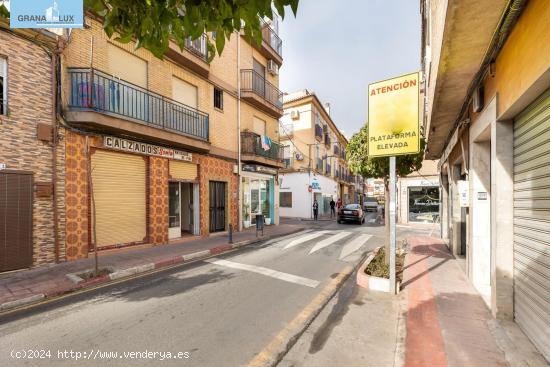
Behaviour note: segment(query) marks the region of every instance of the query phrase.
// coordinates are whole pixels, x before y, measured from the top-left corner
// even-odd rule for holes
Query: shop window
[[[6,58],[0,57],[0,115],[7,115],[7,62]]]
[[[291,208],[292,206],[292,192],[280,192],[280,207],[284,207]]]
[[[408,215],[409,221],[414,222],[436,223],[439,219],[439,208],[440,204],[439,187],[434,186],[430,187],[408,187],[409,206]]]
[[[218,88],[214,87],[214,107],[220,110],[223,110],[223,90],[222,90]]]

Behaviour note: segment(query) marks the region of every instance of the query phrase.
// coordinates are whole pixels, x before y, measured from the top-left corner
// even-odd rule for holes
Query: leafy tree
[[[347,146],[347,155],[349,168],[354,174],[363,176],[365,178],[383,178],[385,185],[385,213],[389,213],[389,157],[368,157],[368,121],[357,134],[353,135]],[[420,141],[420,151],[416,154],[404,155],[396,156],[396,174],[401,177],[407,176],[413,172],[420,170],[423,161],[425,145],[427,145],[423,136]],[[386,230],[385,257],[386,263],[389,263],[389,228],[388,221],[386,221]]]
[[[186,38],[197,39],[205,32],[216,32],[217,37],[214,44],[209,39],[208,44],[211,59],[216,53],[221,54],[226,40],[236,31],[240,31],[242,25],[245,35],[259,44],[262,38],[262,28],[259,17],[266,17],[273,20],[274,15],[273,8],[283,19],[285,15],[285,7],[289,5],[296,16],[299,0],[84,0],[85,9],[90,10],[104,18],[104,30],[109,37],[117,34],[116,40],[125,44],[135,39],[137,48],[144,47],[161,59],[169,45],[171,39],[183,50]],[[9,12],[0,0],[0,16],[9,17]]]

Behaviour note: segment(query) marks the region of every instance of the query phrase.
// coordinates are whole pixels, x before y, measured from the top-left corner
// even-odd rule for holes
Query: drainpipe
[[[60,256],[58,226],[57,190],[57,148],[58,138],[56,114],[57,102],[57,77],[56,73],[57,69],[58,56],[59,48],[51,53],[51,91],[52,95],[51,100],[51,106],[52,110],[51,114],[52,124],[52,199],[53,219],[54,241],[54,247],[55,261],[57,264],[60,260]]]
[[[237,127],[238,139],[237,137],[238,145],[238,192],[239,190],[238,199],[238,230],[242,232],[242,209],[243,205],[242,200],[242,194],[241,186],[242,182],[241,175],[241,89],[240,66],[240,29],[236,32],[237,36]]]

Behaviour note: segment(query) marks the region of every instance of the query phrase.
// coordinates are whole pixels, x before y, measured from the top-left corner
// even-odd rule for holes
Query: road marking
[[[373,219],[370,219],[366,222],[371,223],[375,223],[376,222],[376,218],[371,218]]]
[[[283,249],[287,249],[308,241],[321,236],[327,233],[329,231],[320,231],[304,236],[296,238],[298,239],[293,240],[287,244]]]
[[[301,231],[300,232],[289,235],[282,237],[271,239],[264,243],[267,245],[277,243],[277,244],[286,242],[286,241],[296,237],[297,236],[303,235],[309,233],[313,231],[312,229],[309,229]]]
[[[250,361],[247,365],[249,367],[263,367],[276,365],[280,360],[286,350],[294,345],[299,336],[322,310],[338,290],[343,283],[350,275],[355,268],[347,265],[335,278],[331,280],[311,302],[289,323],[273,338],[271,342]]]
[[[357,237],[356,237],[352,240],[350,242],[346,243],[341,252],[339,259],[341,260],[356,251],[372,237],[372,235],[366,234],[362,234]]]
[[[311,254],[323,248],[328,246],[352,233],[350,232],[343,231],[341,232],[336,234],[322,241],[317,243],[310,251],[309,254]]]
[[[311,279],[302,277],[287,273],[281,272],[268,268],[245,264],[219,259],[214,258],[205,260],[205,261],[213,264],[227,267],[237,269],[249,271],[281,280],[314,288],[316,288],[321,282]]]

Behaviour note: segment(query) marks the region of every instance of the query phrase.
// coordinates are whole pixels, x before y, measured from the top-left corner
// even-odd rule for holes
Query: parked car
[[[379,204],[377,199],[374,197],[366,197],[366,198],[363,205],[364,206],[364,210],[368,212],[369,211],[375,211],[375,213],[378,209]]]
[[[365,219],[364,211],[359,204],[348,204],[339,209],[337,216],[337,222],[340,223],[350,221],[356,222],[360,224],[364,223]]]

